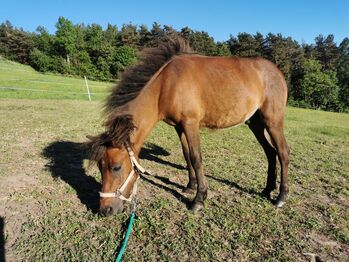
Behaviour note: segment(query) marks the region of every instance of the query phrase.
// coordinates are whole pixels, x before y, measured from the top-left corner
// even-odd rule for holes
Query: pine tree
[[[256,35],[256,37],[255,37],[250,34],[246,33],[239,33],[237,37],[232,36],[231,35],[229,40],[228,41],[228,45],[232,54],[236,56],[249,57],[253,57],[260,56],[262,55],[261,51],[260,34]]]
[[[343,108],[347,108],[348,111],[349,109],[349,38],[345,38],[341,43],[339,47],[340,56],[338,64],[337,75],[339,82],[340,89],[339,92],[339,98],[343,106]]]
[[[331,34],[326,37],[326,39],[323,35],[319,35],[319,36],[315,38],[315,48],[314,48],[316,59],[320,61],[320,62],[323,66],[325,70],[335,70],[338,65],[339,54],[339,50],[334,41],[334,36]]]
[[[119,41],[121,45],[126,45],[131,47],[136,48],[139,46],[140,40],[140,36],[138,30],[137,31],[137,26],[130,23],[131,24],[124,24],[122,27],[120,32],[119,33]]]
[[[1,54],[9,59],[15,60],[21,63],[28,64],[30,60],[29,55],[33,47],[33,42],[31,34],[27,33],[22,29],[18,29],[12,26],[12,24],[8,21],[0,25],[0,54]]]

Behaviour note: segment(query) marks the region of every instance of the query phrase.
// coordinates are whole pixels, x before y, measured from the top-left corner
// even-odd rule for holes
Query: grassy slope
[[[286,132],[292,153],[290,169],[290,200],[283,209],[276,209],[266,200],[258,196],[266,181],[266,161],[262,150],[246,126],[213,132],[202,130],[202,141],[204,164],[210,189],[205,212],[200,216],[194,216],[187,211],[186,204],[193,196],[180,192],[187,180],[180,144],[173,129],[163,123],[157,126],[145,143],[142,164],[153,172],[153,176],[147,176],[140,180],[138,218],[135,223],[125,256],[127,261],[185,261],[220,261],[224,260],[245,261],[300,261],[310,259],[305,253],[312,253],[327,261],[346,261],[349,254],[349,194],[348,190],[349,158],[349,115],[289,108],[287,112]],[[86,160],[79,147],[86,134],[95,134],[100,131],[100,103],[68,100],[48,100],[4,99],[0,100],[0,164],[0,215],[5,217],[8,261],[30,260],[73,261],[107,261],[112,257],[125,229],[128,213],[101,219],[94,212],[98,203],[98,184],[100,177],[96,168],[86,169]],[[48,82],[77,83],[82,80],[39,74],[25,68],[21,77]],[[46,89],[55,87],[36,84],[32,82],[15,80],[23,86]],[[0,86],[12,84],[0,66]],[[23,97],[23,93],[12,93],[0,91],[0,96]]]
[[[86,88],[84,79],[78,78],[70,78],[52,74],[45,74],[37,72],[29,66],[6,60],[0,57],[0,98],[20,98],[43,99],[75,99],[88,100]],[[99,100],[105,97],[108,90],[112,85],[112,83],[103,82],[89,81],[89,87],[92,94],[92,100]],[[4,87],[10,88],[33,89],[31,90],[18,90],[4,89]]]

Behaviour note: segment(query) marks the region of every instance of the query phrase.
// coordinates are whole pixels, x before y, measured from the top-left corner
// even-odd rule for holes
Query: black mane
[[[140,92],[146,84],[157,71],[168,61],[175,55],[186,53],[193,53],[187,42],[181,37],[177,36],[177,37],[168,38],[156,48],[147,48],[142,51],[140,55],[139,61],[136,65],[132,66],[122,73],[120,82],[113,89],[105,104],[105,112],[108,114],[137,97]]]
[[[115,120],[111,123],[106,131],[96,136],[89,136],[88,138],[89,140],[84,144],[87,146],[89,153],[89,159],[93,162],[98,162],[102,158],[106,151],[107,147],[111,146],[119,148],[126,144],[130,143],[130,136],[136,128],[134,125],[133,120],[131,115],[121,115],[114,119]]]

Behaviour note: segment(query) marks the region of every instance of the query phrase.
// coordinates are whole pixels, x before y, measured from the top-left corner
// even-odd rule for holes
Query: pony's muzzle
[[[116,213],[121,213],[123,210],[123,201],[119,199],[116,198],[107,204],[104,204],[103,202],[103,198],[101,201],[100,208],[99,212],[101,216],[105,216],[106,217],[112,215]]]
[[[106,206],[108,207],[102,208],[100,210],[100,215],[106,217],[112,215],[114,212],[112,207],[110,206]]]

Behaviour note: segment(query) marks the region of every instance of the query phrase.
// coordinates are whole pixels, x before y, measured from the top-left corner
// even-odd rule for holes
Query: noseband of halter
[[[134,153],[131,148],[127,143],[125,146],[128,152],[132,166],[132,169],[127,178],[121,187],[114,192],[106,193],[108,192],[99,192],[100,197],[102,198],[115,197],[120,199],[123,200],[131,202],[132,199],[135,194],[136,196],[137,188],[137,184],[139,177],[139,175],[137,178],[133,186],[132,191],[128,199],[123,194],[123,192],[128,185],[132,178],[135,173],[138,172],[142,174],[146,174],[146,170],[140,165],[135,156]]]

